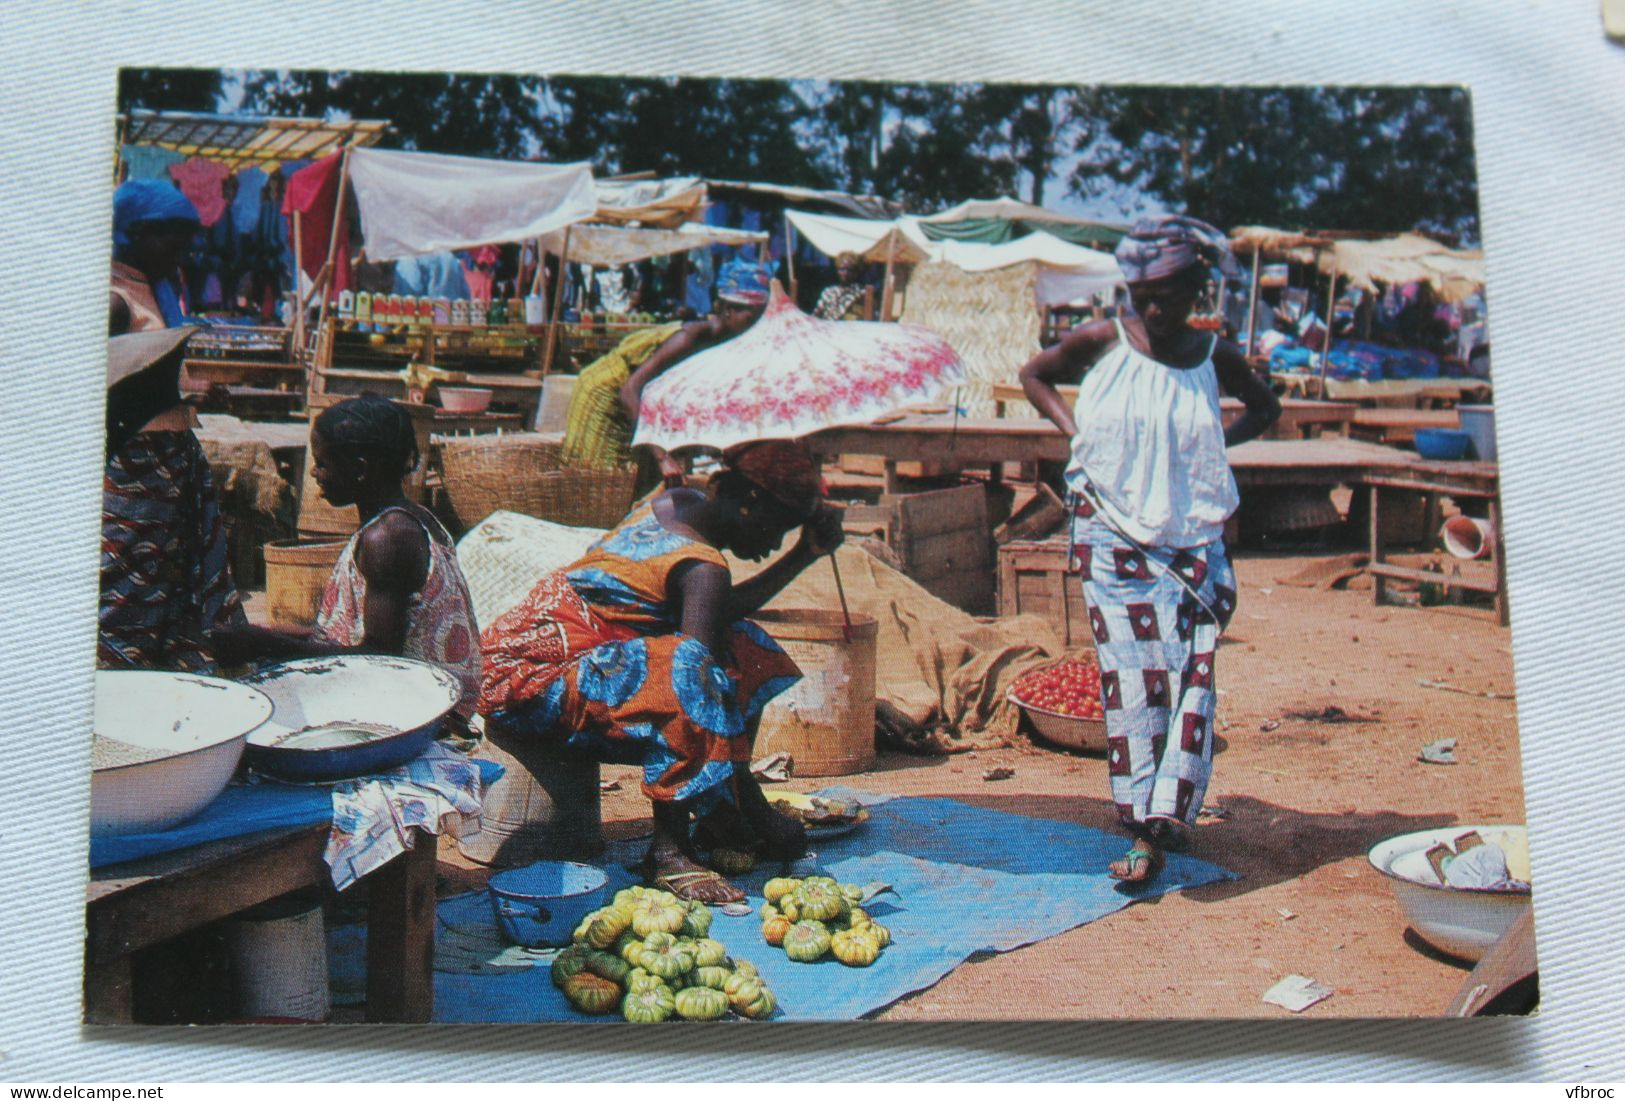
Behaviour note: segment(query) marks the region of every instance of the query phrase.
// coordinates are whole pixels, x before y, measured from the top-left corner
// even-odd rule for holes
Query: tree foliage
[[[389,145],[471,155],[589,161],[600,174],[640,172],[760,181],[880,195],[920,214],[971,198],[1010,194],[1052,206],[1066,196],[1115,201],[1127,209],[1163,208],[1188,212],[1225,227],[1250,223],[1302,228],[1382,232],[1416,229],[1477,240],[1477,197],[1469,97],[1458,88],[1170,87],[941,84],[618,77],[294,71],[241,73],[243,111],[323,117],[388,118],[395,127]],[[120,79],[120,105],[211,110],[223,87],[222,73],[196,70],[125,70]]]

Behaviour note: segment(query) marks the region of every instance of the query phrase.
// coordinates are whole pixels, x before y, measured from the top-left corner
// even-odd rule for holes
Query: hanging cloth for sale
[[[303,272],[314,280],[326,262],[339,190],[343,153],[336,153],[312,163],[289,178],[282,212],[290,216],[296,211],[301,214],[300,246]],[[335,253],[335,267],[329,295],[336,295],[351,286],[350,245],[347,219],[339,231]]]

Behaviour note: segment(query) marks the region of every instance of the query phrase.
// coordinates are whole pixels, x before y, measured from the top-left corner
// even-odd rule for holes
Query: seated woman
[[[247,624],[229,569],[225,531],[209,464],[192,430],[197,422],[191,408],[181,402],[180,379],[186,341],[197,329],[185,327],[127,333],[109,339],[107,368],[106,465],[104,471],[97,656],[98,666],[211,673],[215,670],[217,637],[222,630]]]
[[[631,440],[643,389],[657,377],[693,355],[731,339],[748,329],[763,314],[768,299],[769,277],[766,267],[736,259],[725,266],[718,282],[716,308],[712,318],[686,325],[670,325],[641,330],[625,338],[615,349],[583,369],[576,384],[567,417],[562,459],[567,465],[604,468],[632,461]],[[666,484],[680,484],[684,466],[659,449],[650,449]],[[640,491],[655,486],[655,479],[640,480]]]
[[[717,903],[743,899],[743,892],[697,862],[688,827],[691,814],[732,847],[787,859],[801,854],[806,840],[801,825],[773,811],[748,771],[755,731],[764,705],[800,678],[799,670],[767,634],[744,618],[760,608],[819,555],[832,552],[842,539],[839,511],[823,502],[817,468],[800,446],[769,441],[730,451],[705,492],[680,487],[650,498],[573,564],[544,578],[522,602],[489,626],[482,641],[487,665],[480,709],[491,722],[517,734],[549,739],[605,760],[643,765],[643,791],[653,803],[654,833],[648,856],[654,881],[682,897]],[[722,551],[759,562],[799,525],[801,538],[785,556],[740,585],[733,585]]]
[[[472,601],[449,534],[428,510],[406,498],[401,481],[417,465],[419,454],[411,418],[400,405],[380,396],[364,396],[332,406],[316,418],[311,435],[313,475],[326,501],[338,507],[357,505],[362,524],[342,551],[322,597],[313,631],[258,629],[230,631],[221,639],[222,650],[236,657],[311,656],[340,653],[372,653],[398,655],[435,664],[454,674],[463,690],[454,712],[466,722],[474,713],[480,689],[481,661]]]

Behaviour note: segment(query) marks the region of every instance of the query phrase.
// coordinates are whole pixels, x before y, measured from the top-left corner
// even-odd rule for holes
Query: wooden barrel
[[[347,541],[309,543],[295,540],[276,540],[263,546],[266,580],[267,614],[272,624],[277,626],[308,627],[314,624],[325,587]]]
[[[758,757],[782,751],[792,754],[795,777],[848,775],[865,771],[874,765],[875,690],[878,623],[870,616],[853,615],[850,641],[845,637],[843,615],[840,611],[785,609],[756,612],[751,618],[779,642],[802,670],[802,679],[771,702],[763,713],[754,753]]]

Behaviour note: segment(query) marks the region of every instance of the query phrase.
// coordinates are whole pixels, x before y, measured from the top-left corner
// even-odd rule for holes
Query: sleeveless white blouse
[[[1221,540],[1225,521],[1239,506],[1239,494],[1225,451],[1218,382],[1211,351],[1201,364],[1188,369],[1171,368],[1133,349],[1118,322],[1118,342],[1083,377],[1074,411],[1077,428],[1065,481],[1074,491],[1089,486],[1110,522],[1139,543],[1150,546],[1193,547]]]

